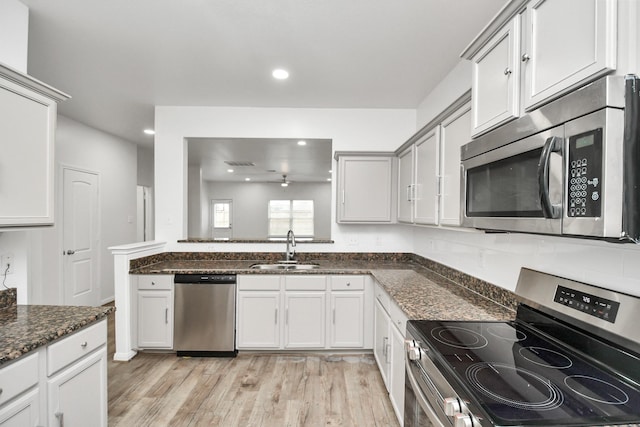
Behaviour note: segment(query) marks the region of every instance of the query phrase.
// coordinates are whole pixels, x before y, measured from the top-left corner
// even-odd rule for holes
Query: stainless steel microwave
[[[640,95],[640,80],[634,76],[607,76],[564,96],[463,146],[461,150],[462,222],[464,226],[488,230],[509,231],[602,238],[623,241],[638,241],[640,236],[640,138],[638,134]]]

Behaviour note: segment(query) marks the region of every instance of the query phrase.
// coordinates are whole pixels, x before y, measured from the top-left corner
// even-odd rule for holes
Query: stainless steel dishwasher
[[[179,356],[235,356],[237,352],[235,345],[235,315],[236,275],[224,274],[220,275],[194,274],[175,274],[175,289],[174,348]]]

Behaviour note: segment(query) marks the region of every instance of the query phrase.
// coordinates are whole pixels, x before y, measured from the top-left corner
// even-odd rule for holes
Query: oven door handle
[[[539,195],[543,214],[545,218],[556,219],[561,217],[562,211],[561,206],[553,205],[550,198],[549,189],[549,169],[551,154],[562,150],[562,143],[563,139],[554,135],[545,141],[539,161],[537,171],[539,187]]]
[[[406,379],[408,379],[412,390],[415,396],[415,399],[424,412],[430,420],[433,426],[434,427],[446,427],[444,423],[439,418],[429,403],[415,377],[412,369],[411,362],[405,353],[405,363]]]

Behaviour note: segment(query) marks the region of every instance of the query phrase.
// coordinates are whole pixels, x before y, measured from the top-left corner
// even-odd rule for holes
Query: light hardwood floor
[[[240,354],[237,358],[179,358],[174,354],[140,353],[129,362],[114,362],[112,358],[114,350],[114,314],[109,317],[108,368],[109,426],[274,426],[399,426],[372,355],[343,355]]]

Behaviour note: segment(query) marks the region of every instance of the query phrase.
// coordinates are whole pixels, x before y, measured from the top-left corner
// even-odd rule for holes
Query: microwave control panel
[[[602,186],[603,182],[602,163],[602,154],[603,150],[602,143],[602,127],[594,130],[569,137],[568,145],[567,192],[566,216],[571,217],[600,217],[602,208]]]

